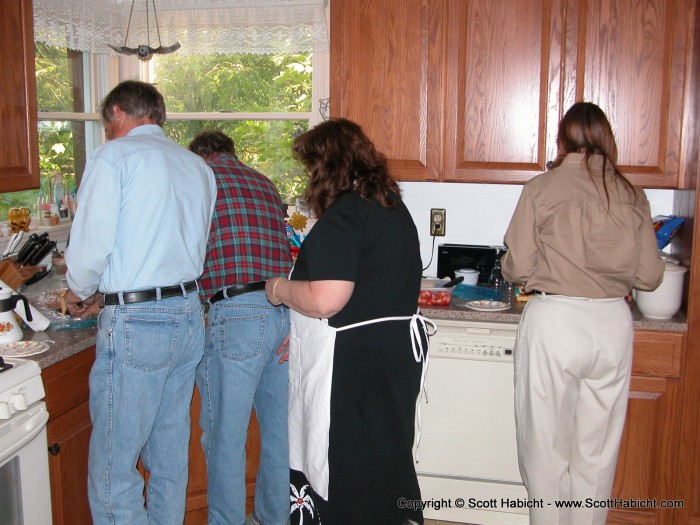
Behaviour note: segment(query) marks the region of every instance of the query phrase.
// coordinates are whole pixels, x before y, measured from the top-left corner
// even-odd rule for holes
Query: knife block
[[[14,260],[10,259],[6,259],[0,262],[0,279],[11,288],[15,290],[41,270],[38,266],[26,266],[22,267]]]

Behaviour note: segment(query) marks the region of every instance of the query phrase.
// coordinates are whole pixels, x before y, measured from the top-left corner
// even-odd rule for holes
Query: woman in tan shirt
[[[551,170],[526,183],[504,239],[508,249],[502,260],[503,275],[511,282],[525,282],[525,289],[538,291],[523,313],[515,349],[515,388],[516,428],[520,469],[530,499],[539,504],[530,510],[530,524],[605,524],[607,510],[585,502],[603,501],[610,497],[620,439],[624,425],[631,368],[633,331],[630,309],[624,298],[633,286],[641,290],[654,290],[662,280],[664,265],[659,256],[647,199],[641,189],[634,188],[617,169],[617,149],[611,127],[604,113],[596,104],[580,102],[571,107],[559,124],[558,155]],[[555,501],[582,501],[583,509],[556,508]]]

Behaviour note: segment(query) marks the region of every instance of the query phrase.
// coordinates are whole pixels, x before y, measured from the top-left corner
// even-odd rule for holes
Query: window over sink
[[[243,162],[259,170],[275,183],[287,203],[302,192],[307,180],[303,167],[292,158],[290,145],[294,138],[322,119],[328,91],[328,53],[271,54],[235,53],[159,55],[144,63],[133,56],[126,57],[90,53],[55,47],[38,41],[35,48],[41,189],[18,192],[0,193],[0,222],[5,222],[9,208],[25,206],[32,210],[32,228],[37,226],[35,206],[40,195],[51,198],[59,184],[58,191],[73,199],[89,154],[106,141],[99,111],[99,103],[114,85],[124,79],[139,79],[156,84],[164,96],[168,113],[164,130],[172,138],[186,147],[198,131],[205,128],[217,128],[231,135],[235,139],[237,153]]]

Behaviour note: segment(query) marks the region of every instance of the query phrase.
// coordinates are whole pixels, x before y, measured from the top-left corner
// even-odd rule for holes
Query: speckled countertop
[[[42,332],[35,332],[28,328],[23,328],[24,340],[30,340],[47,342],[50,348],[45,352],[31,356],[21,356],[24,358],[36,361],[42,369],[46,368],[78,353],[95,344],[96,324],[96,319],[77,319],[63,318],[52,309],[48,308],[46,304],[46,295],[68,288],[64,276],[51,272],[46,278],[28,287],[22,287],[16,291],[27,297],[28,301],[51,320],[49,328]]]
[[[491,321],[511,323],[519,323],[525,303],[516,303],[508,310],[489,312],[475,311],[463,306],[452,305],[443,307],[422,307],[421,311],[426,317],[434,319],[485,321]],[[642,330],[675,331],[683,332],[687,331],[687,322],[682,313],[676,314],[673,318],[662,320],[651,319],[643,316],[632,302],[630,306],[632,312],[634,328]]]
[[[42,369],[46,368],[78,353],[95,344],[96,324],[95,320],[85,320],[75,323],[67,323],[56,319],[45,332],[34,332],[26,327],[23,339],[49,342],[50,348],[46,352],[32,356],[26,356],[26,358],[36,361]],[[421,308],[423,314],[429,318],[439,320],[458,320],[503,322],[508,323],[519,323],[524,307],[524,303],[516,303],[508,310],[492,312],[475,311],[460,305],[453,304],[447,307],[425,307]],[[635,329],[683,332],[687,331],[687,323],[685,317],[680,313],[670,319],[664,320],[655,320],[644,317],[636,308],[634,303],[630,303]],[[51,282],[46,282],[45,287],[51,286]]]
[[[74,328],[62,328],[54,329],[50,326],[45,332],[33,332],[29,329],[25,329],[25,340],[47,341],[51,347],[46,352],[32,356],[27,356],[24,358],[36,361],[42,369],[46,368],[78,353],[95,344],[96,323],[89,323],[89,326]]]
[[[29,330],[25,331],[25,339],[50,342],[50,349],[44,353],[27,357],[38,362],[42,369],[47,367],[73,355],[95,344],[96,327],[91,325],[77,328],[62,328],[56,329],[50,328],[43,332],[34,333]],[[422,308],[423,314],[429,318],[436,319],[483,321],[492,321],[512,323],[519,322],[524,306],[518,302],[514,307],[509,310],[494,312],[481,312],[458,306]],[[680,313],[668,320],[654,320],[643,317],[635,307],[631,304],[635,329],[684,332],[688,330],[685,318]]]

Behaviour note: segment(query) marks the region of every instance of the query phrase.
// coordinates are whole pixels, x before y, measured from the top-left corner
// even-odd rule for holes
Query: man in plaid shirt
[[[291,255],[284,222],[284,207],[277,189],[268,178],[240,162],[236,156],[233,140],[220,131],[203,131],[194,138],[188,149],[205,159],[214,172],[218,193],[208,244],[203,274],[199,281],[202,298],[210,304],[204,356],[197,370],[196,382],[202,399],[200,422],[203,449],[207,460],[209,524],[242,525],[246,522],[245,445],[251,410],[255,408],[261,434],[261,455],[256,485],[253,521],[263,525],[285,525],[290,517],[287,420],[288,406],[288,362],[281,362],[277,354],[289,331],[289,313],[285,306],[273,306],[266,300],[263,281],[272,277],[287,276],[291,268]]]

